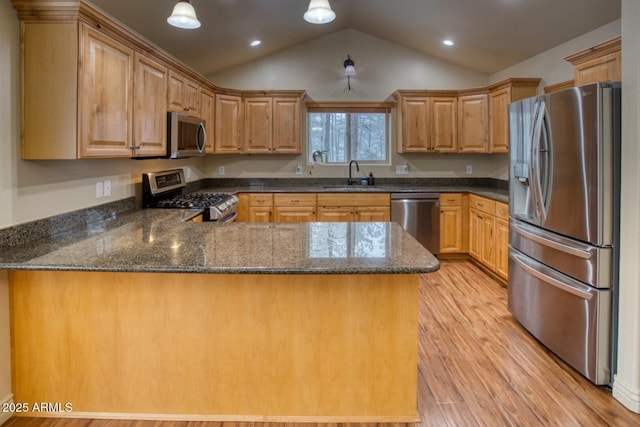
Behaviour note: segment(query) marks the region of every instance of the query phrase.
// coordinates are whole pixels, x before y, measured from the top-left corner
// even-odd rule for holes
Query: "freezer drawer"
[[[509,272],[508,305],[509,309],[516,319],[535,337],[550,350],[590,380],[596,384],[609,384],[611,367],[610,361],[611,339],[610,327],[611,321],[611,290],[597,289],[583,284],[538,262],[510,247],[509,254]]]
[[[512,218],[510,222],[510,246],[527,255],[586,284],[599,288],[611,288],[613,279],[613,250],[612,246],[604,247],[598,247],[571,239]]]

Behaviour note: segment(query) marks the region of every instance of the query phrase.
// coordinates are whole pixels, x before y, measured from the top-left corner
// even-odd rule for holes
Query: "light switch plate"
[[[103,181],[103,193],[104,197],[112,196],[111,195],[111,180],[109,179]]]
[[[103,181],[102,183],[101,181],[96,183],[96,188],[95,186],[96,192],[96,198],[100,198],[103,197]]]

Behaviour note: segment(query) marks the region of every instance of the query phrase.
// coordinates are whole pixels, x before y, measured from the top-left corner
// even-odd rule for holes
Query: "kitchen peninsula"
[[[181,222],[181,210],[137,210],[94,223],[81,231],[26,244],[0,253],[0,268],[10,271],[14,402],[62,402],[73,410],[51,416],[204,420],[322,422],[418,422],[416,406],[417,381],[418,275],[439,269],[439,262],[396,223],[217,224]]]

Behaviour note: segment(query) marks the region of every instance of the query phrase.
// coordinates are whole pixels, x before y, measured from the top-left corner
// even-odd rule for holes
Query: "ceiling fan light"
[[[314,24],[323,24],[331,22],[334,20],[336,16],[334,11],[330,8],[329,0],[310,0],[309,6],[308,10],[304,13],[304,19],[308,22]]]
[[[198,28],[202,25],[197,18],[195,11],[189,0],[179,0],[176,4],[171,15],[166,21],[171,25],[179,28],[188,29],[194,29]]]

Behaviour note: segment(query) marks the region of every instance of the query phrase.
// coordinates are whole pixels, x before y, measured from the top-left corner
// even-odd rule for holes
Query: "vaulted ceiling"
[[[331,24],[317,25],[308,23],[301,18],[309,4],[309,0],[191,0],[202,26],[196,30],[185,30],[172,27],[165,22],[177,0],[89,0],[96,6],[203,74],[208,75],[337,31],[354,29],[486,74],[491,74],[620,18],[621,0],[329,0],[337,16]],[[456,41],[454,47],[446,47],[441,42],[446,38]],[[254,39],[262,40],[260,47],[250,47],[248,43]]]

